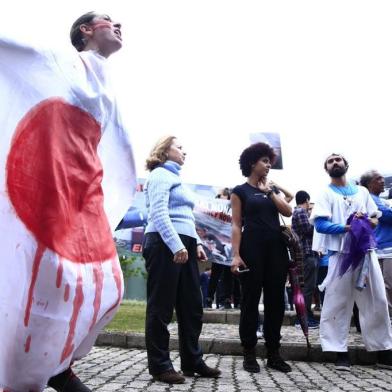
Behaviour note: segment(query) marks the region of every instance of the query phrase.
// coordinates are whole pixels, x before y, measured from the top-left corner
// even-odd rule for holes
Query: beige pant
[[[384,280],[388,305],[389,313],[391,319],[392,316],[392,259],[390,258],[386,258],[382,259],[380,258],[379,260]]]
[[[320,321],[320,339],[323,351],[347,352],[348,336],[354,301],[357,303],[364,344],[368,351],[392,350],[392,331],[382,274],[376,254],[373,250],[369,255],[369,273],[366,286],[362,291],[358,291],[355,287],[359,271],[349,269],[342,277],[338,277],[339,266],[338,259],[339,255],[335,254],[330,257],[327,277],[323,284],[327,286]]]

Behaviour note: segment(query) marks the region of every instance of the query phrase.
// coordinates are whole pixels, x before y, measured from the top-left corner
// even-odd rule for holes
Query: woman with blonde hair
[[[146,168],[151,172],[146,182],[145,190],[148,218],[143,247],[143,255],[146,261],[147,279],[146,341],[149,371],[155,380],[171,384],[186,382],[183,376],[192,376],[196,373],[203,377],[218,378],[221,372],[217,369],[208,367],[203,360],[199,341],[202,325],[202,317],[203,313],[197,260],[205,260],[206,256],[196,231],[195,220],[192,212],[194,205],[191,192],[183,185],[179,176],[186,154],[175,136],[168,136],[158,140],[146,162]],[[179,333],[179,345],[182,375],[174,370],[169,353],[169,333],[167,327],[172,318],[175,307]]]

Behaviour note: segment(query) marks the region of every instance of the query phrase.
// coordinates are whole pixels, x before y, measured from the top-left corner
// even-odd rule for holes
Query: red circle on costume
[[[115,249],[109,225],[103,209],[103,195],[101,184],[103,173],[101,164],[97,154],[97,148],[101,135],[101,127],[94,117],[87,112],[66,102],[60,98],[50,98],[33,107],[18,124],[11,146],[7,161],[7,187],[9,196],[18,216],[41,244],[70,260],[83,263],[107,260],[116,255]]]

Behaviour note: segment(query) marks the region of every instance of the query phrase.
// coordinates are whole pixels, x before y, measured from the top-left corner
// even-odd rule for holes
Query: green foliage
[[[144,268],[145,267],[135,266],[135,265],[139,258],[139,257],[129,252],[127,252],[128,254],[125,253],[119,254],[119,259],[122,270],[124,277],[125,278],[142,276],[145,280],[147,278],[147,274]]]

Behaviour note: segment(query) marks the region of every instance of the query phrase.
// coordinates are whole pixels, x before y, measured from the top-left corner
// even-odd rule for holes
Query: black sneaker
[[[316,320],[312,318],[309,318],[308,321],[308,329],[315,329],[319,328],[319,321]]]
[[[192,370],[183,370],[183,375],[187,377],[192,377],[196,375],[194,374],[198,374],[200,377],[207,378],[217,378],[221,375],[221,371],[219,369],[210,367],[203,361],[201,363]]]
[[[251,373],[259,373],[260,371],[260,367],[256,359],[256,355],[255,348],[248,349],[244,348],[243,353],[244,356],[243,365],[244,370]]]
[[[278,350],[273,350],[275,351],[269,352],[267,354],[267,367],[280,371],[284,373],[287,373],[292,371],[291,366],[288,364],[282,359]]]
[[[349,357],[348,352],[337,352],[337,359],[335,363],[335,369],[341,371],[351,371],[351,365]]]
[[[212,309],[210,308],[212,308],[212,304],[213,302],[211,298],[209,297],[207,297],[205,303],[206,301],[206,308]]]
[[[377,367],[381,368],[388,369],[392,370],[392,351],[390,350],[384,350],[382,351],[378,351],[377,354]]]
[[[59,392],[92,392],[88,387],[84,385],[80,379],[76,376],[70,368],[61,373],[49,379],[48,386],[49,386]]]

